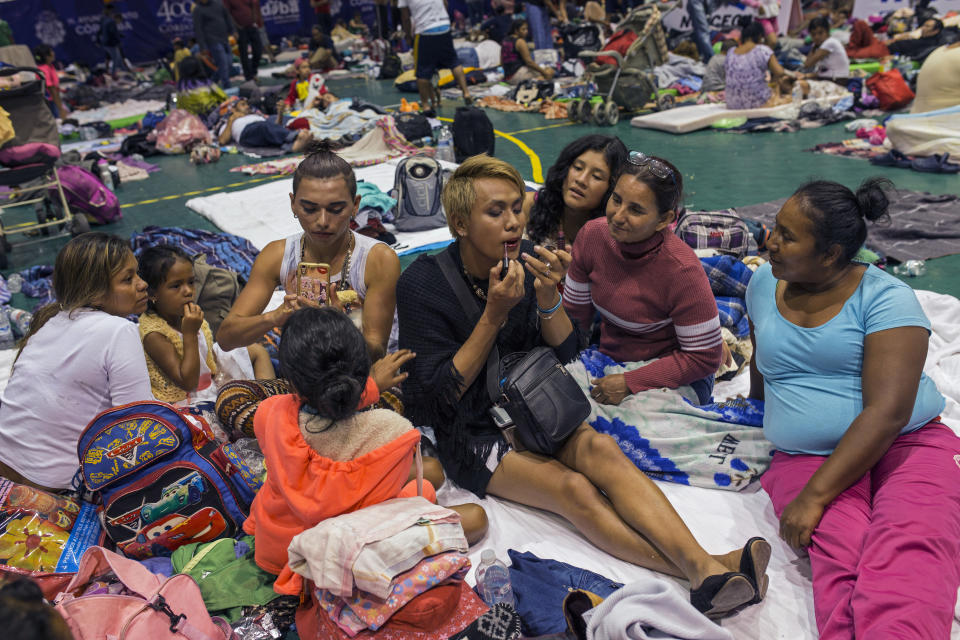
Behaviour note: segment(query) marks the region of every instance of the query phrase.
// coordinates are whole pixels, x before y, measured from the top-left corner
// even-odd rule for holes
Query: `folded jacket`
[[[433,504],[421,497],[393,499],[326,520],[295,536],[288,547],[288,563],[290,568],[305,579],[312,580],[318,589],[326,589],[338,596],[345,597],[352,595],[354,587],[383,599],[390,594],[393,576],[388,580],[383,577],[385,568],[363,575],[355,582],[353,567],[365,546],[388,538],[422,522],[435,524],[456,523],[459,527],[460,517],[455,511]],[[469,547],[461,530],[461,537],[453,548],[465,552]]]
[[[341,598],[325,590],[318,590],[316,596],[320,606],[340,628],[352,637],[364,629],[379,630],[402,607],[429,591],[433,593],[435,587],[463,580],[470,566],[470,561],[463,553],[451,551],[423,559],[411,569],[397,576],[389,596],[385,599],[379,599],[357,589],[349,598]],[[459,590],[454,590],[444,595],[453,594],[452,606],[456,606],[459,599]],[[419,624],[431,625],[436,616],[419,619]],[[433,626],[427,626],[422,630],[430,630]]]

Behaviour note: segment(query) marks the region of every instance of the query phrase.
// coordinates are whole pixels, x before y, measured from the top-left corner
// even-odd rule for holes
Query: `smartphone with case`
[[[319,263],[299,262],[297,270],[297,295],[322,305],[328,304],[328,293],[330,281],[330,266],[325,263]]]

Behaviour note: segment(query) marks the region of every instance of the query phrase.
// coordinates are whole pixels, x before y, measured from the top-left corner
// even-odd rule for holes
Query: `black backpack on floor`
[[[420,113],[406,112],[395,116],[396,127],[409,143],[416,143],[423,138],[428,138],[432,136],[432,129],[427,118]]]
[[[459,107],[456,112],[452,130],[454,150],[456,162],[460,163],[472,156],[485,153],[492,157],[494,156],[495,142],[494,127],[482,108],[472,107]]]
[[[400,75],[403,71],[402,63],[400,58],[396,52],[391,49],[388,49],[381,64],[378,79],[393,79]]]

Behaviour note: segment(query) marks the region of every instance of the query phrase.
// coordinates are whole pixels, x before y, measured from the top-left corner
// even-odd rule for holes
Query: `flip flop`
[[[893,149],[886,154],[871,158],[869,163],[880,166],[888,166],[902,168],[911,168],[911,160],[901,152]]]
[[[960,172],[960,165],[957,165],[949,163],[949,153],[945,154],[937,154],[932,156],[919,158],[914,159],[911,163],[910,167],[916,171],[934,173],[944,173],[951,174]]]

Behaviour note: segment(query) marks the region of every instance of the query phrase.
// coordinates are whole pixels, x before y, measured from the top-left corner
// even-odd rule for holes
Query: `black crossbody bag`
[[[549,347],[537,347],[528,352],[511,354],[501,359],[495,342],[486,362],[486,385],[488,394],[493,405],[490,412],[494,422],[514,448],[553,457],[590,413],[589,401],[581,388]],[[449,253],[445,251],[437,255],[441,270],[468,316],[475,322],[479,320],[481,312],[478,302],[468,288]]]

